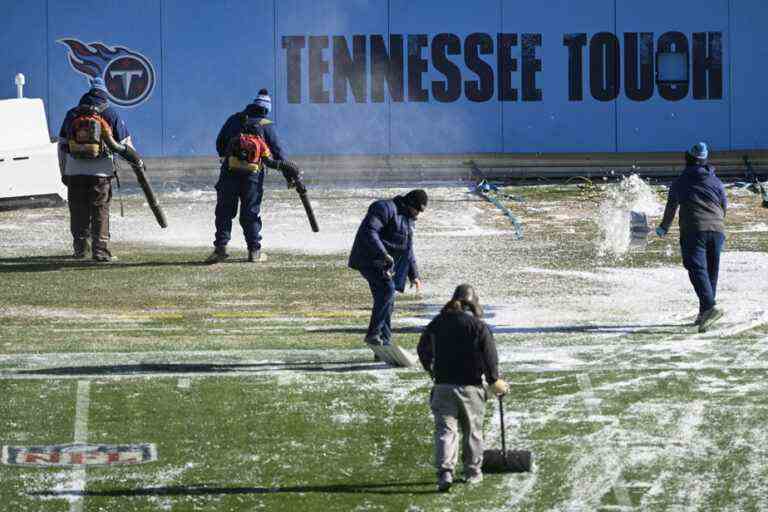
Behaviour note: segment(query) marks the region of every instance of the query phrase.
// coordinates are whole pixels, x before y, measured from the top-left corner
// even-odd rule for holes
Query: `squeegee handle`
[[[501,437],[502,443],[502,452],[505,459],[506,459],[506,452],[505,429],[504,415],[503,400],[503,396],[498,396],[499,407],[500,417]]]

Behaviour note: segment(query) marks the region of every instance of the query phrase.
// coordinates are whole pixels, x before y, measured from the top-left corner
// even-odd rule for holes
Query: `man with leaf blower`
[[[261,236],[262,222],[260,214],[263,192],[265,165],[282,171],[289,187],[301,186],[301,173],[296,165],[284,160],[283,152],[272,122],[267,116],[271,109],[271,99],[266,89],[261,89],[253,102],[242,111],[231,115],[220,130],[216,142],[217,152],[222,161],[219,179],[216,185],[217,201],[215,212],[215,232],[214,250],[207,259],[207,263],[218,263],[228,258],[227,246],[231,238],[232,221],[240,205],[239,220],[243,230],[248,250],[247,262],[265,261],[266,257],[261,252]],[[311,223],[315,218],[310,214]]]
[[[109,223],[112,192],[111,180],[115,177],[113,154],[107,143],[107,138],[125,147],[132,148],[130,133],[115,109],[109,105],[107,91],[103,78],[97,77],[90,80],[90,89],[81,97],[78,106],[68,111],[60,129],[58,150],[62,182],[68,187],[68,202],[70,213],[70,228],[73,239],[73,258],[84,258],[90,249],[94,261],[107,262],[113,258],[107,246],[110,236]]]
[[[446,493],[454,482],[454,471],[458,458],[459,430],[462,436],[463,468],[466,482],[472,484],[482,482],[483,448],[483,429],[486,395],[483,379],[489,384],[489,391],[498,396],[506,394],[510,386],[499,377],[496,345],[492,334],[482,318],[482,311],[476,291],[468,283],[457,286],[451,299],[423,331],[417,349],[420,362],[434,380],[430,403],[435,422],[435,461],[438,478],[438,490]]]

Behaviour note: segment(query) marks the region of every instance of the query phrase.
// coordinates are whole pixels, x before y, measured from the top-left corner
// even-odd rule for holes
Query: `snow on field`
[[[546,501],[552,478],[540,468],[558,457],[557,443],[573,445],[573,453],[563,462],[569,470],[553,510],[594,510],[609,489],[618,501],[608,510],[639,510],[623,503],[631,491],[640,509],[660,509],[672,502],[678,510],[702,510],[708,492],[717,487],[716,472],[694,472],[684,461],[724,460],[726,450],[717,447],[716,433],[702,434],[710,423],[708,399],[722,394],[722,401],[767,392],[763,381],[731,379],[727,372],[767,369],[768,337],[761,333],[744,340],[741,335],[768,323],[768,253],[728,249],[722,256],[719,302],[727,313],[715,329],[703,335],[684,325],[696,316],[696,301],[685,270],[668,256],[678,251],[676,239],[651,240],[646,250],[664,255],[663,262],[641,266],[624,264],[629,247],[627,228],[629,210],[646,212],[652,222],[657,220],[662,206],[643,182],[631,181],[610,190],[607,198],[587,215],[597,224],[586,264],[558,264],[557,258],[566,258],[571,243],[583,248],[584,242],[570,240],[582,227],[585,210],[551,209],[543,205],[520,207],[527,237],[518,242],[498,211],[460,186],[429,187],[430,207],[417,223],[416,249],[426,286],[420,297],[411,290],[400,299],[396,325],[425,325],[462,281],[476,285],[498,342],[501,365],[512,378],[531,374],[527,386],[534,389],[569,385],[558,372],[577,374],[580,387],[552,396],[539,395],[532,405],[516,401],[507,413],[508,437],[524,445],[536,445],[542,458],[530,475],[511,475],[501,483],[507,510],[524,510],[527,503]],[[410,187],[379,189],[334,188],[310,190],[322,233],[312,234],[294,191],[267,190],[263,211],[265,251],[291,251],[338,256],[343,264],[359,222],[373,199],[406,192]],[[319,364],[370,355],[363,349],[344,351],[223,351],[179,353],[85,354],[26,354],[0,356],[4,377],[12,370],[87,364],[125,365],[169,361],[227,361],[244,365],[226,376],[251,375],[246,363],[274,363],[274,381],[281,387],[313,383],[314,376],[286,370],[281,363],[299,358]],[[171,251],[175,247],[200,247],[201,259],[211,247],[215,193],[210,190],[172,191],[161,195],[171,228],[161,231],[136,196],[126,200],[127,217],[120,217],[118,202],[113,207],[113,240],[157,244]],[[66,210],[15,212],[11,222],[0,224],[6,256],[69,251]],[[422,399],[415,391],[425,384],[418,380],[403,381],[399,375],[417,370],[382,371],[383,365],[361,370],[375,378],[365,386],[385,391],[387,407]],[[766,472],[753,456],[733,485],[748,496]],[[594,431],[551,439],[537,432],[561,423],[588,424]],[[338,402],[332,420],[337,425],[368,422],[366,414]],[[765,445],[765,435],[749,426],[738,426],[732,437]],[[659,386],[683,386],[693,399],[676,401],[657,392]],[[493,445],[499,444],[498,411],[487,424],[487,441]],[[734,233],[765,233],[765,222],[750,222],[735,228]],[[232,248],[244,250],[241,230],[235,218]],[[621,411],[606,411],[607,406],[635,393]],[[625,377],[600,383],[601,374],[624,371]],[[304,318],[307,330],[329,328],[327,321],[317,328],[313,318]],[[157,476],[158,486],[174,482],[175,475]],[[690,486],[680,487],[679,472],[690,476]],[[68,311],[40,311],[44,316],[69,315]],[[625,482],[622,475],[630,467],[637,475]],[[145,378],[174,375],[147,371]],[[276,319],[249,319],[255,326]],[[270,375],[270,367],[261,367],[260,375]],[[591,372],[598,376],[589,381],[581,377]],[[423,308],[401,308],[404,302]],[[34,223],[34,231],[21,228]]]

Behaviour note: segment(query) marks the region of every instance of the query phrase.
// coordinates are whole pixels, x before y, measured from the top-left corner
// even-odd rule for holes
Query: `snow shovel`
[[[482,471],[486,473],[518,473],[527,472],[531,470],[532,455],[530,451],[526,450],[506,450],[503,401],[502,396],[498,396],[501,430],[502,450],[497,449],[485,450],[483,457]]]
[[[630,211],[630,245],[633,247],[644,247],[648,241],[648,235],[651,230],[648,223],[647,216],[644,212]]]

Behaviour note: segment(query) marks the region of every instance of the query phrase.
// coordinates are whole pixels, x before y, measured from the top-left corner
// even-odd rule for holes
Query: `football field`
[[[455,485],[447,495],[435,492],[428,375],[417,368],[392,368],[375,361],[363,343],[371,300],[365,280],[345,265],[356,227],[372,200],[406,192],[409,188],[326,187],[309,190],[322,231],[312,234],[294,191],[267,189],[263,210],[266,262],[247,264],[241,230],[235,221],[230,260],[213,266],[202,263],[212,247],[215,194],[211,188],[169,183],[159,193],[170,227],[160,231],[138,194],[124,194],[124,218],[116,197],[112,211],[112,252],[120,259],[107,265],[71,259],[66,208],[0,212],[0,447],[0,509],[11,511],[254,511],[258,510],[501,511],[768,511],[768,212],[749,191],[729,188],[728,239],[721,265],[718,301],[726,313],[711,331],[700,334],[690,325],[697,311],[695,295],[680,262],[676,228],[664,239],[650,237],[647,245],[627,249],[622,216],[633,201],[657,207],[649,218],[655,227],[665,195],[662,187],[632,189],[601,182],[599,186],[568,184],[518,187],[499,197],[522,223],[525,236],[519,241],[508,217],[461,184],[419,184],[430,193],[429,209],[418,220],[415,244],[425,288],[398,295],[393,322],[397,343],[413,351],[422,327],[438,312],[460,282],[476,286],[498,345],[501,372],[512,388],[504,400],[507,442],[535,453],[531,473],[487,476],[480,485]],[[493,400],[488,402],[485,427],[487,447],[500,447],[499,415]]]

